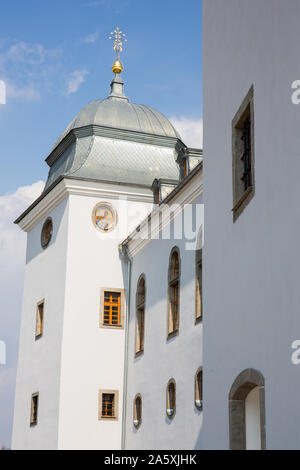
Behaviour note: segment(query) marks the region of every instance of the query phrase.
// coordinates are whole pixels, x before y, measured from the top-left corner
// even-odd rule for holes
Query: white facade
[[[23,218],[20,225],[28,234],[25,282],[14,424],[13,449],[153,449],[299,449],[300,435],[299,391],[300,387],[299,353],[291,347],[300,336],[299,291],[300,264],[299,247],[300,231],[299,190],[300,112],[299,101],[300,67],[298,51],[300,0],[211,0],[203,0],[204,140],[204,194],[202,199],[202,165],[197,166],[166,198],[167,204],[178,206],[173,220],[160,223],[155,208],[151,214],[157,239],[148,239],[147,217],[152,207],[153,195],[149,187],[125,183],[126,178],[156,178],[157,185],[172,187],[177,172],[176,162],[188,155],[188,150],[168,123],[148,110],[142,128],[136,127],[137,112],[128,111],[124,94],[118,97],[123,103],[106,102],[103,115],[114,119],[104,131],[100,120],[95,126],[94,118],[103,116],[92,103],[92,120],[85,111],[70,153],[63,135],[59,149],[48,157],[54,182],[61,170],[60,149],[65,172],[77,172],[77,180],[63,174],[61,181],[48,192]],[[253,198],[233,221],[233,118],[253,86],[253,136],[254,173]],[[168,269],[170,252],[175,245],[179,249],[181,261],[179,334],[167,339]],[[124,289],[129,308],[123,330],[99,328],[101,288]],[[130,223],[115,239],[99,233],[92,223],[92,209],[101,201],[114,204],[119,216],[119,226],[129,218]],[[205,243],[203,247],[203,322],[195,322],[195,260],[196,236],[204,230],[203,201],[205,205]],[[146,281],[145,341],[143,354],[135,356],[136,315],[136,287],[142,273]],[[98,421],[98,392],[102,389],[119,390],[119,420],[107,422]],[[101,139],[109,136],[114,142],[108,145],[111,158],[106,173],[119,166],[115,173],[124,179],[117,184],[95,182],[89,172],[104,167],[106,153],[93,133],[96,126]],[[172,420],[166,416],[166,387],[170,378],[176,380],[176,414]],[[44,335],[39,341],[34,340],[36,303],[45,298]],[[52,216],[54,231],[49,247],[44,251],[40,244],[41,227],[48,216]],[[203,366],[203,411],[195,408],[195,373]],[[29,427],[31,393],[40,393],[38,426]],[[138,429],[133,426],[133,400],[138,393],[142,399],[142,421]],[[160,234],[182,228],[182,214],[190,235],[159,239]],[[115,106],[125,112],[115,141],[111,124],[122,115],[115,111]],[[192,215],[184,204],[201,207],[200,216],[192,223]],[[125,143],[121,143],[126,119],[132,121]],[[130,147],[124,160],[121,154],[136,139],[134,159]],[[117,201],[119,197],[128,199],[127,213]],[[149,133],[149,124],[156,124],[160,136]],[[92,150],[92,165],[86,165],[85,155]],[[85,145],[83,140],[89,124],[93,127]],[[165,151],[156,153],[161,144]],[[111,116],[105,110],[111,106]]]
[[[122,226],[124,222],[131,219],[130,231],[151,210],[153,193],[139,188],[108,185],[92,182],[86,182],[64,179],[22,220],[22,228],[28,232],[28,241],[16,399],[13,444],[13,449],[117,449],[121,446],[124,351],[124,330],[100,328],[100,288],[125,289],[127,273],[122,270],[122,262],[119,256],[118,245],[124,237],[124,232],[111,234],[101,234],[95,227],[92,221],[93,208],[101,201],[111,203],[119,213],[118,227]],[[107,422],[98,420],[98,391],[102,389],[117,390],[119,394],[119,409],[118,420]],[[35,317],[36,305],[41,299],[45,299],[44,333],[42,337],[35,341]],[[53,235],[49,245],[45,250],[41,247],[40,236],[43,223],[50,215],[53,221]],[[30,426],[30,406],[31,394],[39,391],[38,426]],[[128,201],[119,203],[118,197]]]
[[[205,247],[203,256],[204,290],[204,419],[202,447],[206,449],[229,449],[229,394],[233,383],[241,372],[249,368],[260,372],[264,379],[266,449],[299,449],[300,435],[300,411],[299,404],[300,370],[291,360],[293,341],[299,339],[300,329],[299,303],[299,274],[300,264],[299,249],[300,227],[299,210],[300,132],[300,108],[292,103],[292,83],[300,78],[299,45],[300,2],[296,0],[285,2],[280,0],[203,0],[204,139],[204,156]],[[232,216],[232,121],[252,84],[254,91],[254,139],[255,195],[234,224]]]
[[[46,161],[50,168],[43,194],[15,221],[28,235],[24,293],[12,445],[13,449],[90,449],[117,450],[123,448],[197,448],[202,421],[202,377],[195,385],[196,374],[202,366],[202,322],[196,316],[196,251],[202,255],[203,213],[202,194],[202,151],[186,146],[169,120],[161,113],[147,106],[130,103],[123,90],[123,81],[117,71],[111,83],[111,92],[107,99],[90,102],[80,111],[57,141]],[[136,283],[141,273],[145,274],[147,294],[145,350],[143,356],[134,358],[135,303]],[[175,245],[179,251],[180,264],[180,289],[173,292],[175,304],[180,306],[179,332],[176,312],[169,321],[177,325],[167,338],[168,274],[170,252]],[[176,382],[176,414],[172,420],[166,415],[166,385],[171,378]],[[133,396],[136,392],[142,395],[143,424],[136,433],[132,423]],[[199,261],[197,299],[200,291]],[[161,202],[161,206],[153,208],[153,201]],[[150,219],[152,232],[147,232]],[[122,70],[114,65],[113,70]]]
[[[63,326],[63,316],[65,297],[67,254],[66,246],[67,246],[69,223],[69,201],[66,199],[47,213],[51,216],[56,229],[53,237],[53,241],[46,251],[41,248],[40,236],[44,218],[38,221],[28,234],[25,276],[18,367],[12,445],[12,449],[52,449],[58,446],[60,378]],[[44,337],[35,342],[36,304],[45,298],[45,324]],[[31,394],[40,392],[39,426],[30,428],[30,410]]]
[[[169,220],[163,216],[160,225],[156,216],[158,209],[152,213],[152,228],[157,239],[129,239],[126,243],[127,253],[131,261],[131,287],[128,341],[128,364],[126,397],[127,399],[125,449],[195,449],[199,447],[199,436],[202,428],[203,412],[195,407],[195,374],[202,365],[202,322],[195,322],[196,269],[195,250],[200,248],[198,234],[203,229],[204,215],[202,200],[202,167],[198,170],[188,183],[183,182],[178,187],[179,191],[170,195],[167,204],[170,208],[176,208],[175,216]],[[168,274],[170,253],[175,246],[179,249],[181,262],[179,331],[177,335],[167,339],[168,293]],[[145,277],[146,288],[144,353],[135,356],[136,316],[136,294],[138,281],[142,273]],[[166,388],[170,378],[176,381],[176,414],[172,420],[166,415]],[[134,398],[139,393],[142,400],[142,422],[137,430],[133,423],[133,414]],[[140,228],[141,238],[146,230],[146,223]]]

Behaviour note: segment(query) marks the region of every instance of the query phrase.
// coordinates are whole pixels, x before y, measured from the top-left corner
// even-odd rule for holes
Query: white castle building
[[[185,428],[185,447],[194,446],[195,442],[187,433],[191,426],[198,432],[201,426],[201,396],[195,405],[195,378],[198,370],[198,395],[200,385],[202,326],[195,312],[195,264],[194,259],[198,232],[203,220],[203,211],[198,213],[197,224],[186,246],[184,238],[168,234],[163,241],[149,239],[137,240],[134,234],[139,223],[142,232],[154,205],[152,230],[159,239],[161,231],[175,224],[181,229],[186,211],[190,220],[185,221],[185,232],[189,238],[192,215],[183,205],[202,201],[202,151],[187,148],[170,122],[159,112],[149,107],[131,103],[124,93],[121,75],[122,67],[118,59],[113,66],[114,77],[109,98],[91,102],[83,108],[56,142],[46,161],[50,168],[43,194],[15,221],[27,234],[26,266],[12,445],[14,449],[118,449],[125,447],[161,446],[162,442],[157,431],[174,427],[164,441],[166,446],[175,446],[174,433],[180,436]],[[176,207],[169,215],[157,208],[167,196],[165,207]],[[201,317],[200,283],[198,289],[198,310]],[[138,280],[140,305],[135,301]],[[151,383],[143,377],[142,370],[146,370]],[[158,405],[160,410],[153,421],[154,410]],[[198,252],[198,273],[201,269],[201,260]],[[185,394],[189,395],[189,404],[185,405]],[[187,421],[187,411],[192,421]]]
[[[124,95],[120,61],[114,63],[110,97],[84,107],[57,142],[47,160],[50,170],[44,193],[16,221],[28,235],[25,282],[14,420],[13,449],[299,449],[300,329],[299,250],[300,228],[299,207],[300,137],[300,65],[298,52],[300,0],[238,0],[203,0],[203,22],[204,158],[201,150],[187,148],[170,122],[160,113],[149,107],[133,104]],[[205,208],[205,245],[203,204]]]

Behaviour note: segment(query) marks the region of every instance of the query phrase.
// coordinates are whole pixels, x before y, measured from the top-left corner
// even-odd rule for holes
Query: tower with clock
[[[150,211],[153,204],[152,182],[158,179],[174,182],[179,180],[178,157],[185,147],[179,135],[167,118],[150,107],[131,103],[124,93],[124,85],[121,75],[123,69],[119,57],[125,35],[117,28],[112,34],[117,57],[112,69],[114,75],[109,96],[105,99],[89,102],[77,115],[56,142],[46,161],[50,169],[43,193],[15,222],[27,233],[27,248],[24,291],[12,445],[14,449],[117,449],[121,447],[123,411],[123,395],[128,273],[118,249],[119,245]]]

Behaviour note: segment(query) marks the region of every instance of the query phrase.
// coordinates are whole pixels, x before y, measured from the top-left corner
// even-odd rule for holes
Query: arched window
[[[196,322],[200,321],[202,318],[203,307],[202,298],[202,244],[203,246],[202,237],[202,227],[201,225],[198,235],[196,250],[195,256],[196,284],[196,313],[195,318]]]
[[[168,336],[172,335],[177,333],[179,329],[179,316],[180,294],[180,257],[179,250],[176,246],[171,252],[169,264],[168,281]]]
[[[138,429],[140,426],[142,422],[142,399],[140,394],[137,394],[135,397],[134,401],[133,418],[133,423],[136,429]]]
[[[195,377],[195,405],[198,410],[201,410],[203,406],[203,374],[202,367],[197,370]]]
[[[166,396],[166,410],[167,416],[171,419],[175,416],[176,408],[176,383],[174,379],[170,379],[167,385]]]
[[[266,446],[265,421],[265,402],[264,379],[261,373],[253,369],[245,370],[237,377],[232,386],[229,395],[229,417],[230,439],[230,450],[264,450]]]
[[[145,305],[146,293],[145,276],[141,275],[138,281],[137,287],[136,298],[136,330],[135,353],[136,355],[142,353],[144,350],[144,338],[145,316]]]

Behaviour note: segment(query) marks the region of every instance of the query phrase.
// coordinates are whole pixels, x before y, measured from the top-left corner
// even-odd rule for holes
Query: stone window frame
[[[101,421],[118,421],[119,419],[119,390],[111,389],[100,389],[98,393],[98,420]],[[114,416],[108,417],[103,416],[102,413],[102,409],[103,395],[105,394],[109,394],[114,395]]]
[[[36,316],[35,335],[35,340],[36,340],[40,339],[43,335],[44,329],[45,307],[45,299],[41,299],[36,305]],[[41,314],[40,307],[43,306],[42,312],[42,316]]]
[[[141,274],[139,278],[137,283],[136,296],[136,314],[135,337],[135,356],[142,355],[144,353],[145,337],[145,319],[146,297],[146,278],[145,274]],[[140,293],[139,288],[142,281],[144,281],[144,300],[140,303],[139,298]],[[141,331],[139,327],[140,323],[140,311],[143,310],[143,336],[141,342]]]
[[[246,450],[246,417],[245,402],[248,395],[254,388],[259,387],[260,414],[261,442],[261,449],[266,450],[266,438],[265,415],[265,380],[262,374],[258,371],[254,369],[246,369],[238,375],[231,388],[229,394],[229,428],[230,450]]]
[[[174,378],[170,378],[167,384],[166,391],[166,413],[167,417],[169,420],[173,420],[176,414],[176,403],[177,399],[176,392],[176,382]],[[173,385],[174,389],[173,399],[173,403],[170,402],[170,386]],[[169,409],[173,409],[173,413],[170,415],[167,410]]]
[[[38,424],[38,420],[39,402],[39,392],[36,392],[31,395],[31,400],[30,419],[30,427],[35,426]],[[34,409],[36,406],[36,417],[34,417]],[[35,400],[37,401],[36,405],[34,404]]]
[[[140,393],[137,393],[134,398],[133,405],[133,424],[135,428],[135,429],[139,429],[142,423],[142,397]],[[140,408],[138,409],[137,405],[137,401],[140,400]],[[135,421],[138,421],[138,423],[135,423]]]
[[[100,289],[100,322],[99,326],[100,328],[111,329],[115,329],[120,330],[124,329],[125,321],[125,290],[123,289],[117,288],[105,287]],[[104,296],[105,292],[119,293],[120,295],[120,314],[121,324],[119,325],[110,325],[104,324]]]
[[[179,334],[180,316],[180,296],[181,274],[181,263],[180,250],[178,246],[174,246],[171,251],[169,256],[168,273],[168,293],[167,300],[168,298],[167,307],[167,340]],[[174,325],[173,315],[172,311],[171,292],[173,282],[178,282],[178,305],[177,318],[176,325]],[[172,259],[175,252],[178,256],[178,277],[173,279],[172,280],[171,275]]]
[[[202,411],[203,407],[203,368],[201,365],[197,370],[195,376],[194,384],[195,388],[195,407],[196,407],[198,411]],[[201,372],[201,387],[199,387],[199,383],[198,376]],[[201,401],[201,405],[199,405],[197,404],[197,400]]]
[[[49,245],[51,241],[53,234],[53,221],[52,217],[47,217],[43,224],[41,232],[40,239],[41,247],[44,249],[46,249]],[[50,224],[50,232],[48,229],[48,234],[47,234],[47,230],[49,227]],[[46,238],[47,235],[48,235],[49,238]]]
[[[255,151],[254,142],[254,87],[252,84],[249,90],[237,112],[232,121],[232,176],[233,198],[233,206],[232,210],[233,214],[233,222],[235,222],[246,207],[249,204],[255,193],[255,160],[254,155]],[[251,147],[251,185],[246,190],[242,190],[241,174],[242,170],[241,155],[242,147],[241,138],[242,132],[241,127],[247,115],[250,119]]]

